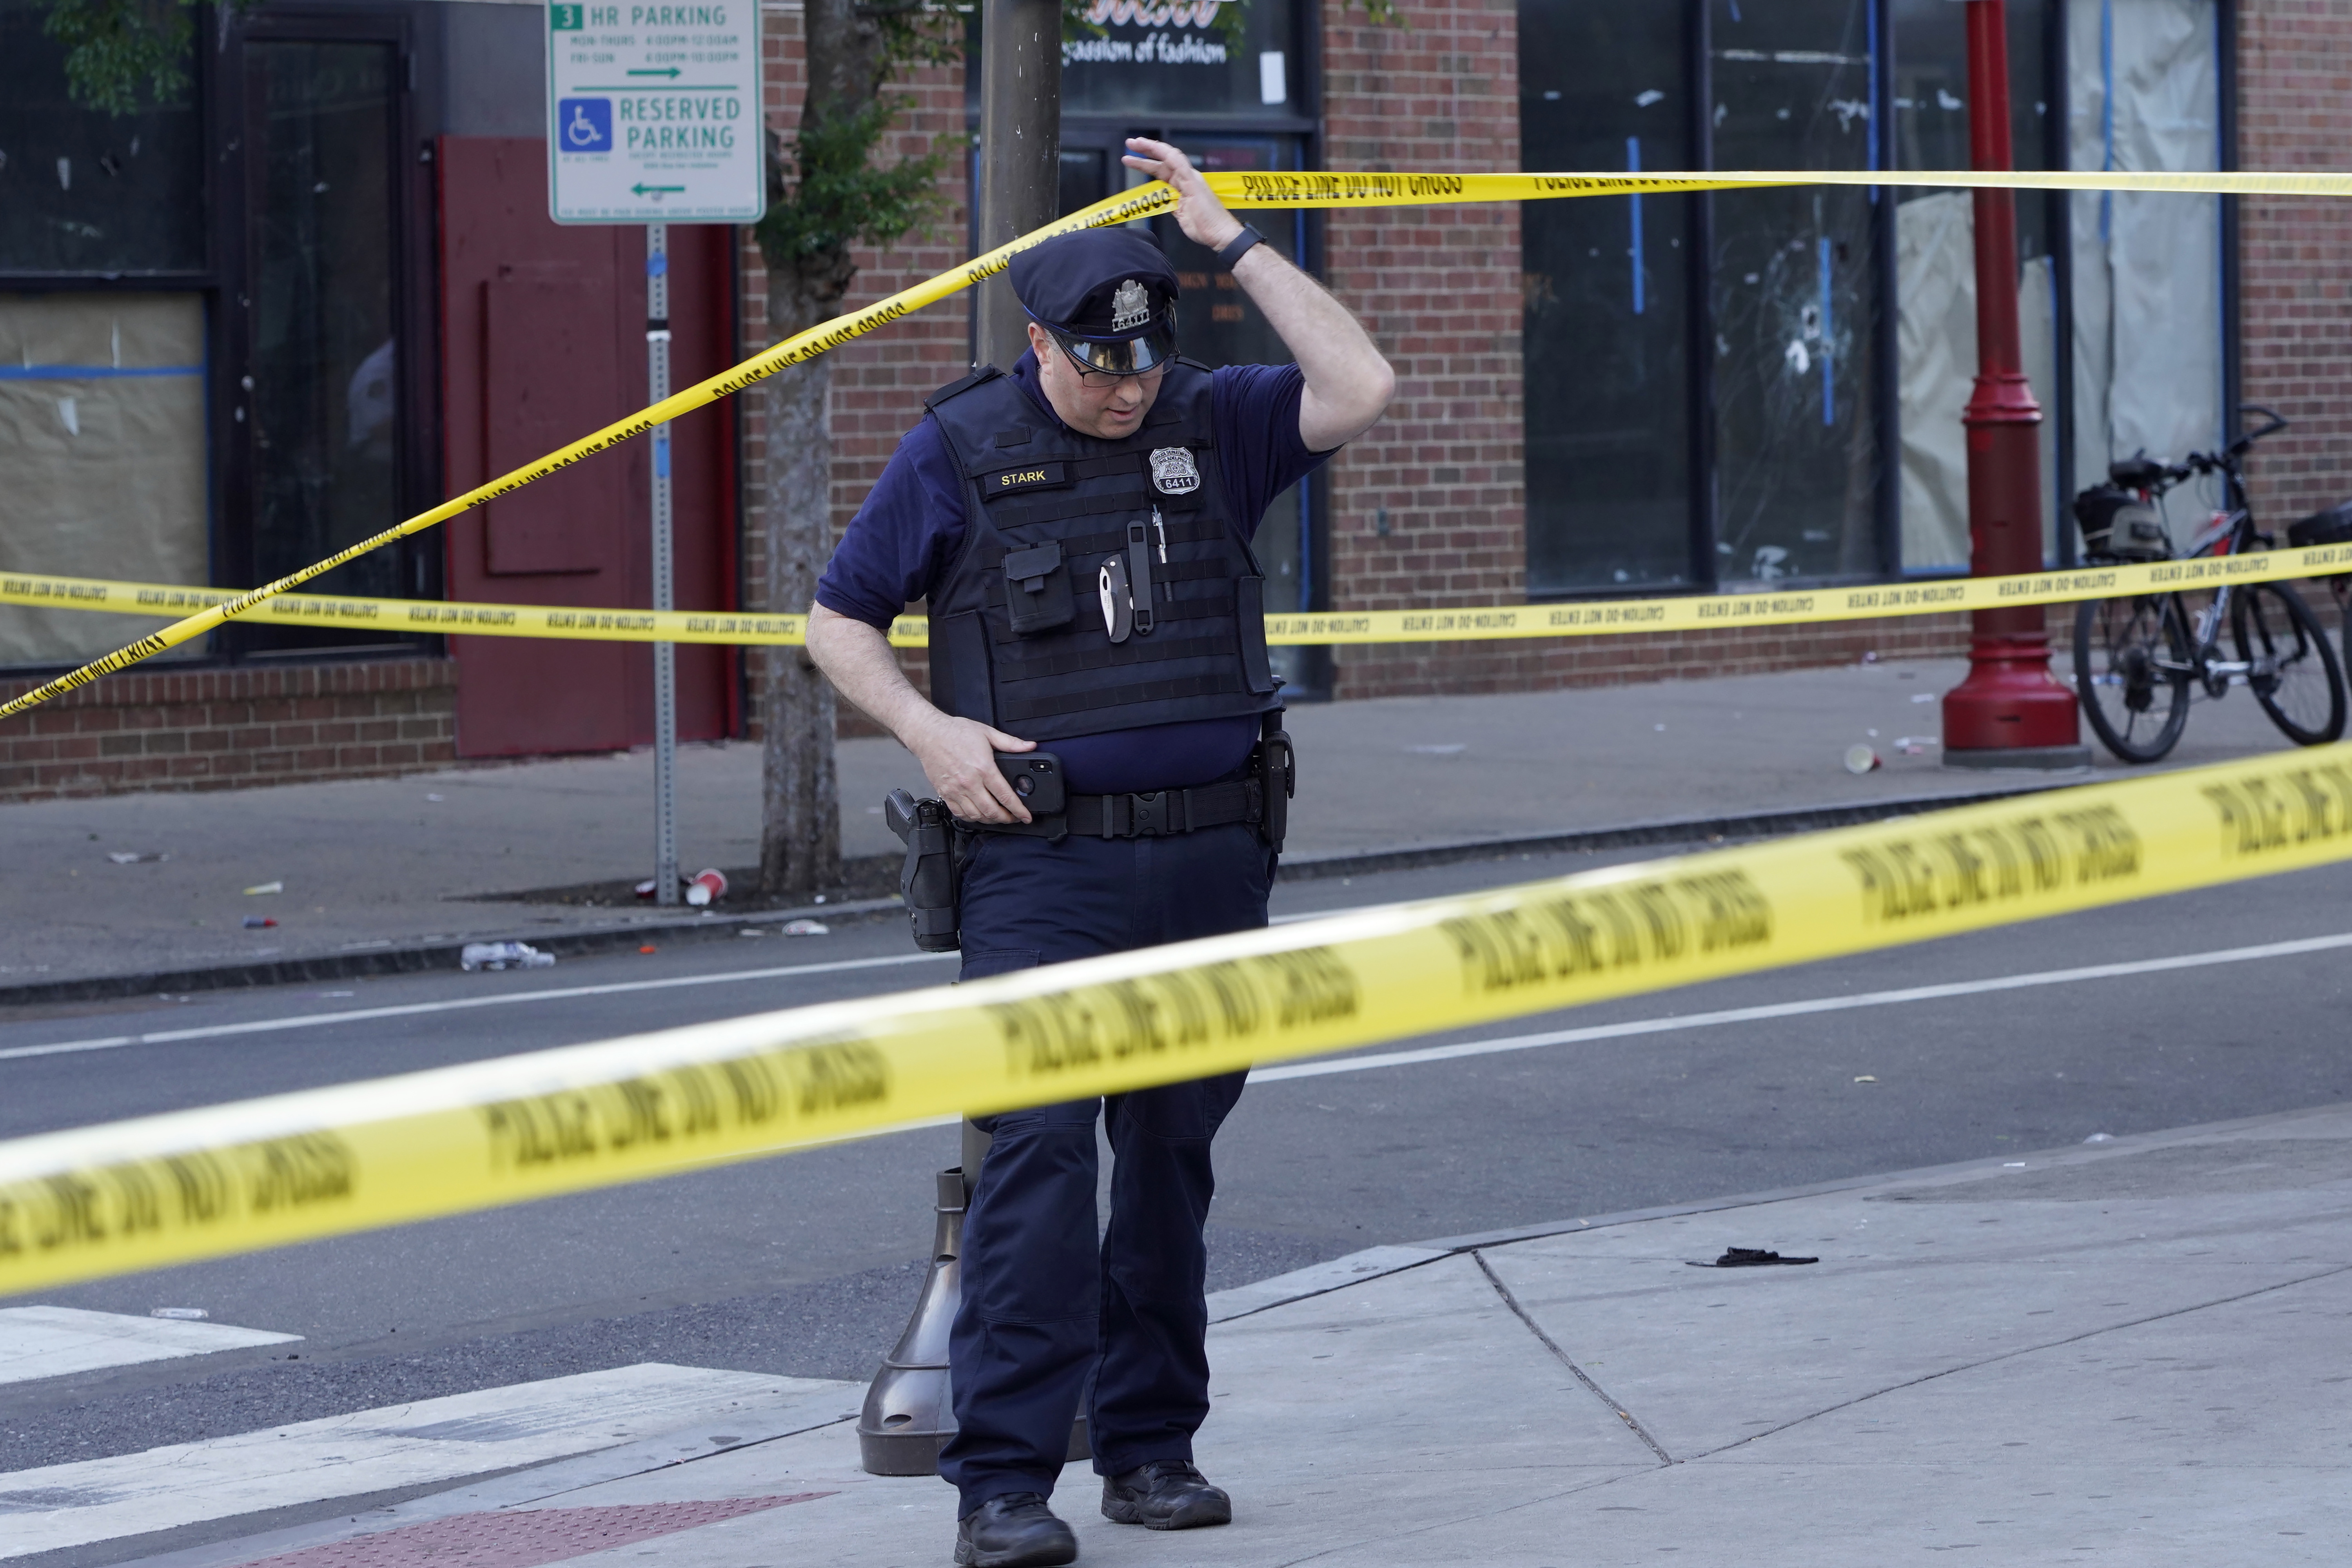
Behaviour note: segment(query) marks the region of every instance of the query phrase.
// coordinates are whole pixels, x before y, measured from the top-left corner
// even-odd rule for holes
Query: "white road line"
[[[1325,1059],[1254,1069],[1247,1081],[1255,1084],[1427,1063],[1558,1046],[2092,981],[2173,973],[2193,969],[2352,948],[2352,932],[2212,952],[1752,1006],[1706,1013],[1652,1018],[1414,1049]]]
[[[634,1366],[427,1400],[220,1438],[0,1475],[0,1560],[296,1505],[454,1479],[609,1448],[742,1409],[827,1391],[851,1391],[848,1384],[642,1363]]]
[[[2234,963],[2352,947],[2352,932],[2169,957],[1673,1016],[1402,1051],[1319,1060],[1252,1070],[1250,1083],[1271,1082],[1693,1028]],[[515,993],[293,1016],[0,1049],[0,1060],[103,1050],[534,1002],[898,966],[959,957],[956,953],[920,952],[857,960]],[[1279,917],[1276,923],[1312,916]]]
[[[46,1305],[0,1309],[0,1385],[99,1369],[297,1341],[300,1336],[204,1321],[141,1317]]]
[[[489,995],[303,1015],[294,1016],[0,1048],[0,1060],[79,1053],[494,1006],[889,967],[957,957],[955,953],[917,953],[709,974],[498,994]]]
[[[0,1047],[0,1061],[81,1053],[485,1007],[890,967],[961,958],[956,952],[919,952],[865,959],[572,987],[560,987],[430,1002],[301,1015],[289,1017],[113,1036],[30,1046]],[[1275,917],[1276,924],[1384,906],[1370,905]]]

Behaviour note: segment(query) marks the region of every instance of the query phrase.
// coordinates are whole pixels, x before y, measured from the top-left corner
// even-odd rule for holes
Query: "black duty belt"
[[[1265,819],[1263,789],[1258,780],[1251,778],[1183,789],[1102,795],[1069,795],[1065,813],[1024,823],[958,823],[966,830],[1059,839],[1069,835],[1116,839],[1171,836],[1233,824],[1260,825]]]

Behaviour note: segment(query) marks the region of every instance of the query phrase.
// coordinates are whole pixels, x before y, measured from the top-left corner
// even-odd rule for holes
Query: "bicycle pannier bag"
[[[2292,547],[2300,548],[2352,542],[2352,500],[2293,523],[2288,530],[2288,541]]]
[[[2132,491],[2113,486],[2098,486],[2083,491],[2075,500],[2074,511],[2087,555],[2133,562],[2157,561],[2170,558],[2170,542],[2159,513]]]

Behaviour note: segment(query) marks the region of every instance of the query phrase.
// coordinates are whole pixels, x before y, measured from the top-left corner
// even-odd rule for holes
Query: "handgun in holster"
[[[886,823],[908,847],[899,879],[901,897],[908,911],[916,947],[924,952],[950,952],[960,950],[957,910],[958,874],[951,816],[939,799],[918,800],[903,788],[888,791],[885,805]]]

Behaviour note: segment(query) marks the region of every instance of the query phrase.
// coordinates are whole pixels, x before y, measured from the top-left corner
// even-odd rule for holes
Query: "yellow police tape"
[[[902,1127],[929,1118],[1089,1097],[2352,858],[2352,745],[2338,745],[1426,901],[1053,966],[959,985],[821,1005],[0,1142],[0,1294],[546,1197]]]
[[[2352,543],[2147,563],[2100,565],[2010,576],[1547,605],[1267,615],[1267,640],[1276,645],[1363,644],[1569,637],[1797,624],[2027,606],[2191,589],[2221,584],[2315,577],[2352,572]],[[805,641],[805,616],[717,612],[639,610],[287,595],[247,610],[244,618],[276,623],[366,626],[387,632],[749,646],[794,646]],[[143,615],[173,614],[227,600],[235,591],[68,577],[0,574],[0,604]],[[897,647],[925,647],[929,625],[922,616],[897,617],[887,635]]]
[[[2278,197],[2352,195],[2352,175],[2216,173],[2173,174],[1785,171],[1715,173],[1691,176],[1596,174],[1227,173],[1205,176],[1220,199],[1234,206],[1336,208],[1437,205],[1807,185],[2065,190],[2271,195]],[[727,371],[282,578],[215,604],[0,705],[2,719],[190,640],[362,554],[432,526],[835,347],[1004,270],[1016,253],[1061,234],[1147,218],[1174,208],[1174,192],[1163,183],[1153,182],[1096,204],[887,299],[797,334]]]

